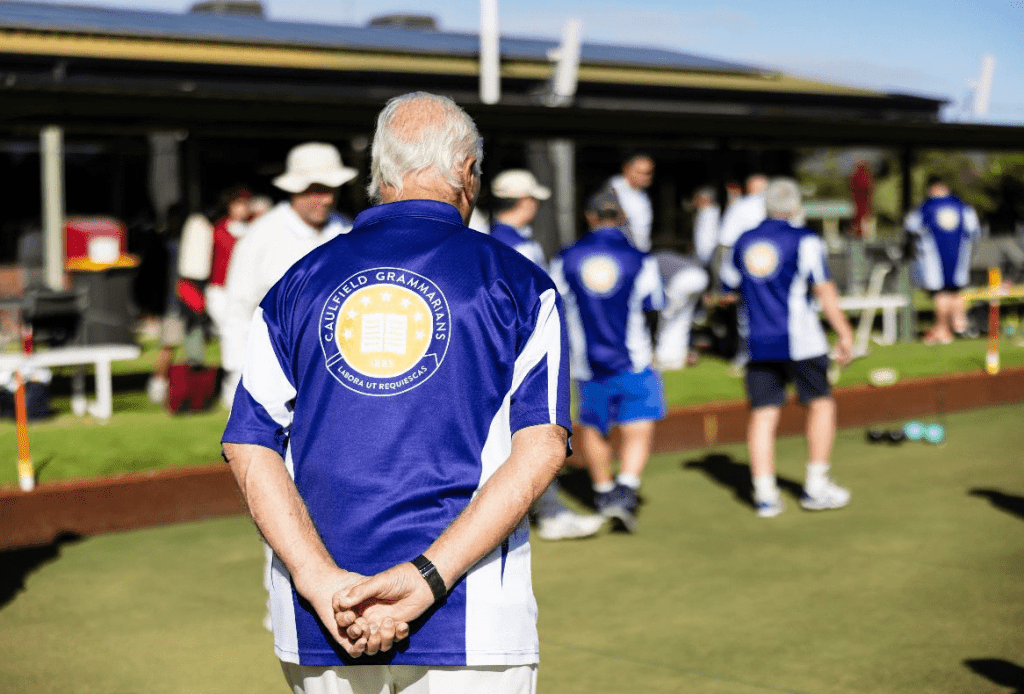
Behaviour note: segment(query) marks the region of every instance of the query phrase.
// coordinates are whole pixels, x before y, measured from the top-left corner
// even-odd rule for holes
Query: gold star
[[[369,296],[363,296],[361,300],[364,306],[369,306],[371,302],[371,300]]]
[[[411,301],[407,298],[403,298],[400,302],[400,304],[403,308],[408,309],[411,304]]]
[[[359,314],[354,310],[350,310],[348,313],[349,318],[351,319],[355,319]]]

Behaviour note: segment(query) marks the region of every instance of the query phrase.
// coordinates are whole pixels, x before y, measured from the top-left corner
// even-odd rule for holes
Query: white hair
[[[480,177],[483,154],[483,143],[475,124],[465,111],[449,98],[424,92],[414,92],[390,99],[379,115],[371,152],[371,178],[367,188],[368,196],[377,203],[381,201],[381,186],[391,186],[401,193],[404,178],[412,172],[433,171],[456,191],[461,190],[463,185],[458,171],[468,158],[475,157],[474,172]],[[404,104],[419,100],[426,101],[443,114],[442,118],[426,120],[405,132],[397,132],[392,127],[392,121],[396,113]]]
[[[767,215],[774,218],[788,219],[797,216],[801,209],[801,193],[797,182],[790,178],[781,177],[772,179],[765,190],[765,205]]]

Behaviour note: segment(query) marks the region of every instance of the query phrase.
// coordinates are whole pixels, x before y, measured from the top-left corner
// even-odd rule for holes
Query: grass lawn
[[[41,483],[133,471],[209,464],[219,460],[219,441],[228,413],[219,407],[207,413],[171,417],[160,406],[150,403],[141,392],[115,392],[113,416],[107,424],[72,415],[67,397],[52,399],[58,415],[51,420],[30,423],[31,454]],[[986,341],[978,339],[959,341],[950,345],[930,347],[915,343],[873,348],[870,355],[853,363],[843,373],[837,386],[864,384],[871,369],[881,366],[896,367],[904,380],[953,372],[982,372],[984,365]],[[731,367],[719,359],[705,358],[694,368],[664,373],[665,395],[670,406],[744,398],[742,379],[731,375]],[[0,421],[0,451],[8,451],[9,464],[0,467],[0,485],[17,486],[15,426],[11,421]],[[1024,365],[1024,349],[1005,338],[1002,351],[1002,362],[1005,367]],[[135,366],[139,373],[152,368],[154,350],[147,349]],[[120,373],[132,373],[132,363],[123,361]],[[208,356],[208,363],[217,363],[214,345]]]
[[[947,444],[867,445],[860,430],[840,431],[834,457],[836,479],[854,492],[849,509],[819,513],[802,512],[788,490],[802,481],[804,454],[801,438],[783,439],[778,446],[779,472],[789,508],[776,519],[757,519],[743,498],[748,483],[743,446],[659,455],[650,462],[643,491],[646,500],[637,535],[604,534],[589,541],[534,544],[534,581],[539,604],[542,657],[540,691],[596,694],[701,692],[710,694],[795,693],[1003,693],[1024,671],[1024,481],[1018,436],[1023,407],[1013,406],[949,415]],[[262,626],[261,547],[247,518],[237,517],[90,538],[59,547],[0,554],[0,692],[104,694],[256,693],[287,692]]]

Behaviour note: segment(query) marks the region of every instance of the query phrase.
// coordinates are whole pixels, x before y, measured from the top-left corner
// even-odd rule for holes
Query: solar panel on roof
[[[467,56],[476,56],[480,47],[477,34],[425,31],[386,27],[371,27],[276,21],[256,18],[203,14],[178,14],[163,12],[21,2],[0,2],[0,27],[126,36],[134,36],[250,43],[302,45],[335,48],[347,48]],[[581,62],[667,69],[734,72],[759,74],[764,71],[756,67],[659,48],[593,43],[584,43],[581,50]],[[547,53],[559,44],[554,40],[502,37],[501,50],[504,57],[514,59],[547,60]]]

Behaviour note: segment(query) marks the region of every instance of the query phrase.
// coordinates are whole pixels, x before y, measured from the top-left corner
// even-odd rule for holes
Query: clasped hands
[[[308,594],[300,590],[309,600],[321,621],[333,637],[350,656],[372,655],[390,650],[395,643],[409,637],[409,623],[429,609],[435,600],[427,583],[411,563],[402,563],[373,576],[365,576],[335,568],[326,576],[315,582]]]

